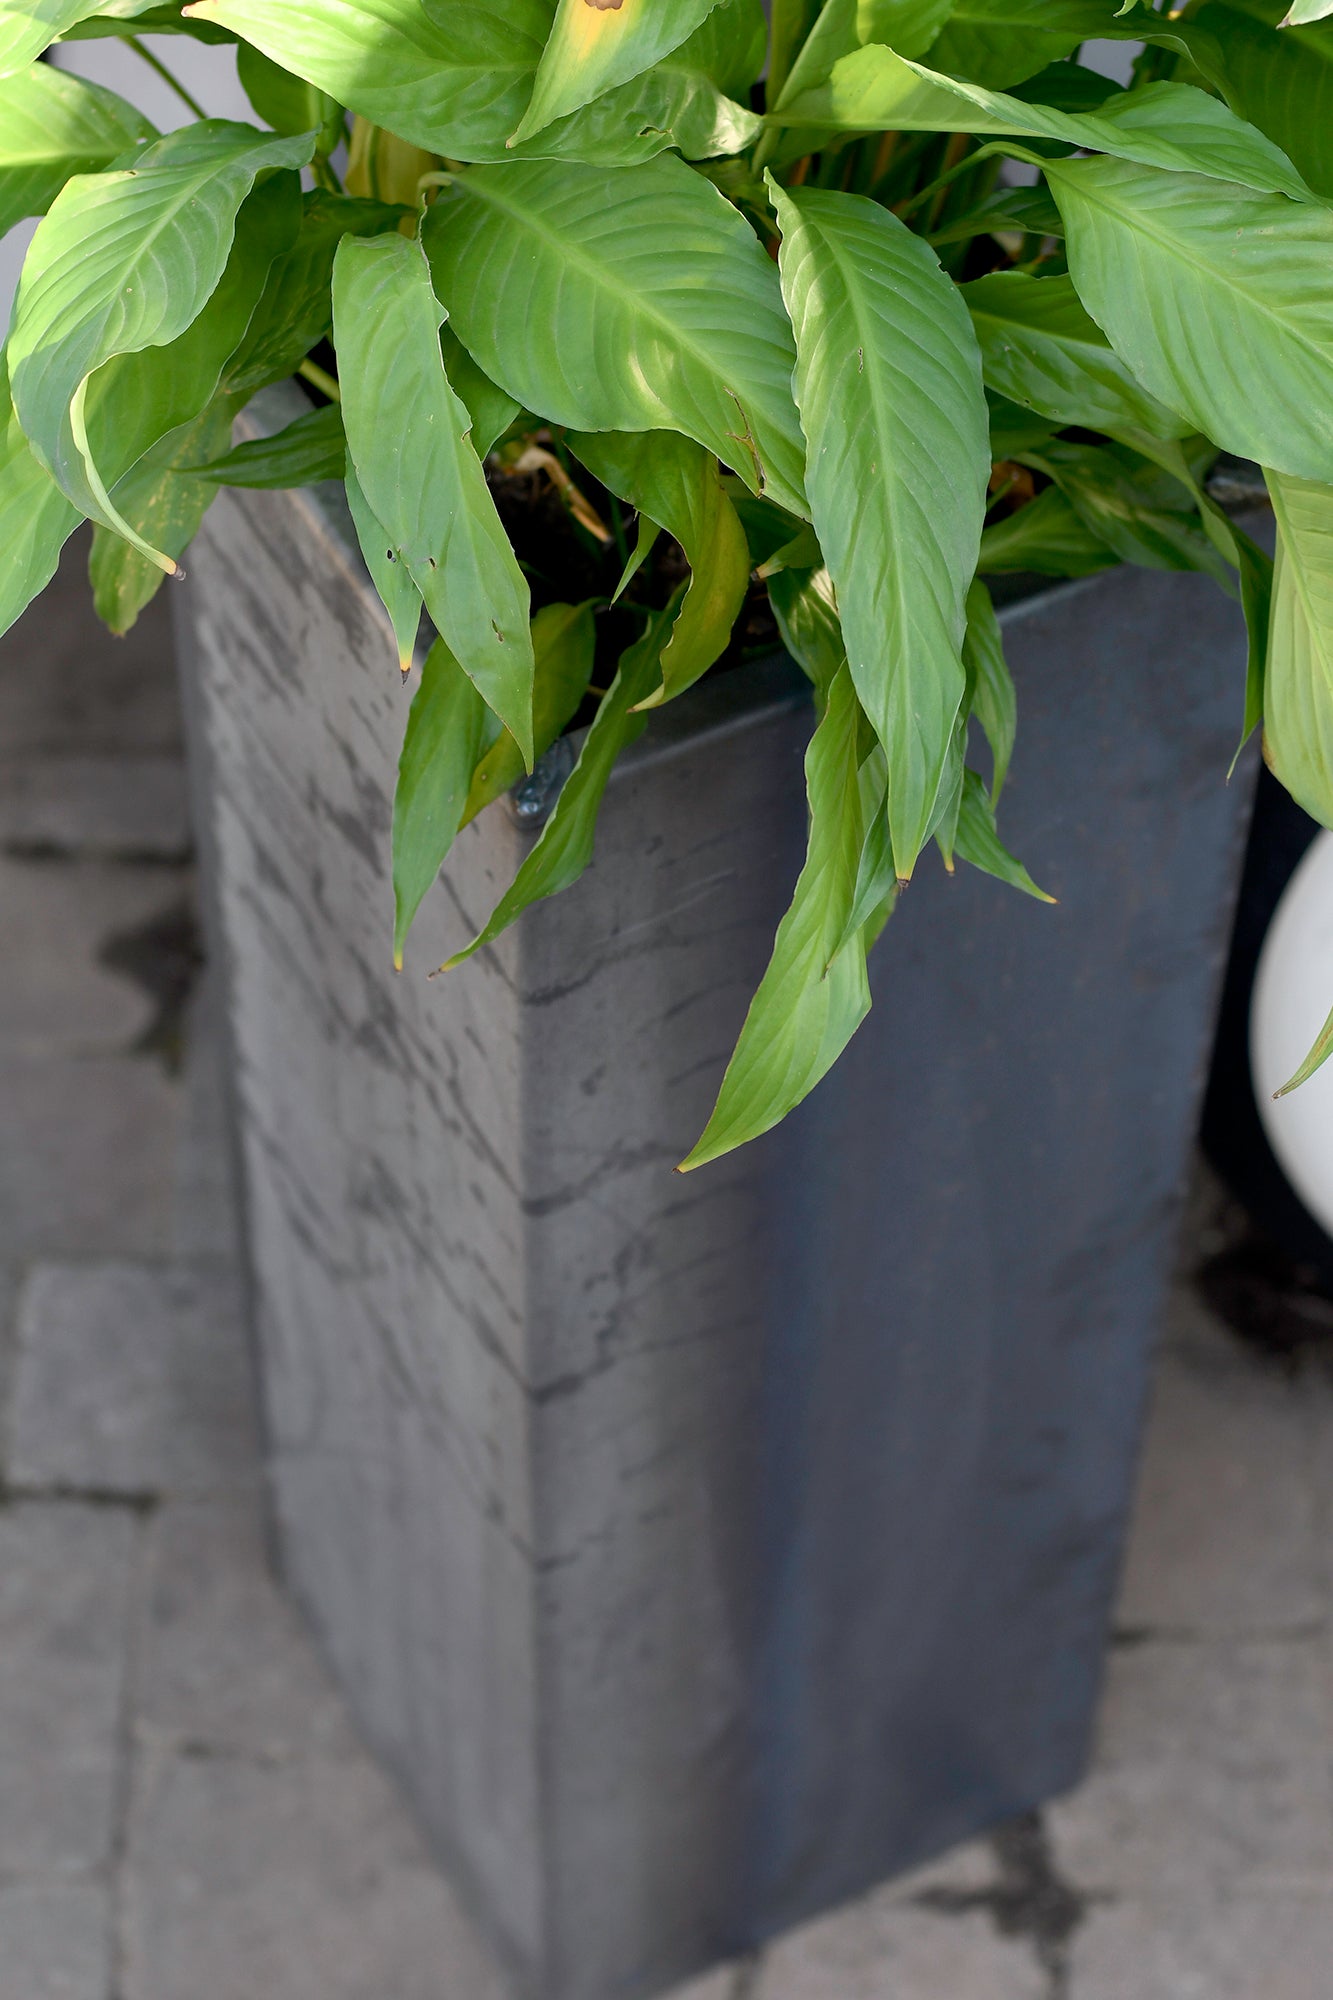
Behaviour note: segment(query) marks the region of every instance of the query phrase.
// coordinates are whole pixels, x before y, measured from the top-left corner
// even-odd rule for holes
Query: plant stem
[[[327,396],[331,402],[340,403],[341,399],[340,388],[336,378],[308,357],[299,364],[296,372]]]
[[[191,111],[198,119],[205,119],[208,115],[202,106],[168,68],[146,45],[138,36],[131,34],[124,38],[137,55],[157,74]]]

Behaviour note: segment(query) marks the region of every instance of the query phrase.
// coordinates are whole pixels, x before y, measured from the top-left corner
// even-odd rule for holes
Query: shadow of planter
[[[396,1771],[523,1993],[545,2000],[625,2000],[657,1990],[1074,1783],[1083,1770],[1183,1167],[1192,1134],[1251,785],[1225,782],[1244,675],[1241,617],[1206,581],[1127,570],[1050,591],[1004,615],[1021,716],[1005,834],[1060,905],[1048,910],[971,873],[924,868],[877,952],[875,1012],[832,1077],[776,1134],[682,1181],[669,1171],[699,1132],[800,862],[808,704],[791,663],[776,659],[713,681],[662,713],[610,784],[591,871],[467,968],[429,985],[422,976],[481,921],[533,836],[502,803],[464,834],[422,916],[404,975],[390,970],[389,809],[406,708],[383,621],[335,505],[312,495],[222,495],[194,551],[181,626],[196,792],[227,986],[277,1533],[283,1566],[372,1744]]]

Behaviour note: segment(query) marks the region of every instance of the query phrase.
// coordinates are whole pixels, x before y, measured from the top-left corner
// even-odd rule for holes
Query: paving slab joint
[[[942,1915],[966,1916],[979,1911],[988,1914],[1001,1936],[1028,1941],[1047,1983],[1047,2000],[1070,2000],[1070,1945],[1094,1903],[1109,1900],[1083,1891],[1064,1879],[1057,1868],[1042,1813],[1033,1810],[996,1829],[989,1838],[998,1868],[998,1881],[983,1889],[927,1888],[909,1899],[917,1906]]]

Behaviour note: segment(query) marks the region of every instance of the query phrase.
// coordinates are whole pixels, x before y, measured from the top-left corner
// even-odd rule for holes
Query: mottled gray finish
[[[666,1985],[1074,1781],[1083,1767],[1179,1177],[1194,1111],[1247,787],[1224,788],[1244,665],[1238,615],[1204,582],[1128,571],[1050,594],[1006,621],[1023,714],[1006,831],[1061,907],[1039,908],[964,870],[952,884],[926,865],[879,951],[876,1012],[835,1077],[777,1135],[683,1182],[668,1171],[698,1131],[799,862],[806,709],[790,668],[752,668],[668,709],[610,786],[593,871],[466,970],[429,985],[420,976],[483,917],[529,839],[502,805],[466,833],[424,912],[405,976],[390,972],[389,801],[406,708],[386,631],[336,517],[318,496],[223,496],[190,562],[188,700],[229,996],[276,1514],[285,1567],[373,1743],[396,1768],[526,1992],[545,2000],[618,2000]]]

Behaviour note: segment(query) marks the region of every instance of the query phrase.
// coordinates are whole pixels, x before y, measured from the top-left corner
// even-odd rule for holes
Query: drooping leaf
[[[334,256],[343,235],[376,235],[394,228],[407,211],[398,205],[346,197],[320,189],[305,194],[300,227],[294,242],[274,261],[241,344],[227,363],[223,385],[229,393],[251,392],[290,376],[309,352],[332,331],[331,283]]]
[[[447,320],[441,330],[441,342],[450,382],[467,409],[471,420],[473,445],[479,457],[484,458],[519,414],[519,404],[489,379],[459,340]]]
[[[662,684],[644,705],[652,707],[686,690],[715,662],[727,644],[747,590],[751,561],[744,531],[734,508],[722,487],[716,457],[674,432],[648,432],[630,436],[611,433],[575,433],[568,438],[570,448],[602,484],[679,542],[691,567],[691,580],[669,642],[662,655]]]
[[[294,168],[310,155],[311,139],[274,138],[226,121],[203,121],[145,147],[134,168],[72,180],[37,228],[20,281],[9,345],[13,401],[35,450],[69,497],[92,517],[125,533],[128,526],[114,514],[94,452],[88,398],[89,382],[106,363],[181,341],[203,314],[227,272],[235,240],[234,297],[201,328],[200,339],[176,349],[176,381],[159,391],[157,377],[171,373],[167,362],[154,364],[150,381],[163,406],[160,426],[139,450],[199,411],[212,395],[221,368],[252,312],[282,229],[295,229],[297,210],[281,213],[285,187],[296,201],[295,177],[257,192],[259,227],[237,239],[237,215],[262,172]],[[170,573],[175,563],[129,531],[127,538]]]
[[[437,639],[428,652],[411,706],[400,760],[393,815],[392,864],[395,904],[393,952],[395,966],[401,970],[406,937],[423,898],[433,883],[462,823],[471,780],[491,719],[487,706],[442,639]]]
[[[993,771],[990,795],[993,805],[999,799],[1010,765],[1016,734],[1017,710],[1016,692],[1004,653],[1003,638],[988,589],[978,577],[970,587],[967,599],[967,628],[964,643],[964,657],[971,693],[971,710],[982,727],[991,750]]]
[[[862,198],[821,190],[783,191],[771,183],[783,236],[780,258],[782,285],[797,341],[797,398],[808,443],[808,488],[814,523],[835,590],[853,683],[888,757],[888,815],[898,873],[907,878],[927,834],[966,680],[961,658],[967,590],[975,570],[990,462],[980,359],[966,310],[926,244],[888,211]]]
[[[678,607],[675,597],[662,612],[656,614],[641,638],[623,655],[616,674],[585,737],[581,751],[533,847],[481,932],[473,941],[451,957],[440,970],[452,969],[494,939],[530,905],[563,890],[577,880],[592,858],[597,815],[613,767],[621,751],[642,734],[648,718],[636,709],[660,680],[660,658]]]
[[[1296,1071],[1273,1095],[1278,1100],[1293,1091],[1315,1074],[1333,1052],[1333,1011],[1331,1011],[1309,1052]]]
[[[488,375],[526,407],[577,430],[681,430],[730,465],[754,492],[762,488],[789,510],[804,514],[802,437],[790,385],[795,353],[774,267],[742,218],[713,186],[678,160],[663,157],[637,167],[604,171],[568,163],[525,163],[460,173],[427,215],[424,236],[437,289],[461,339]]]
[[[558,0],[554,21],[537,68],[531,99],[512,136],[517,143],[647,70],[687,39],[717,5],[719,0],[620,0],[615,7],[601,5],[601,0]]]
[[[771,1129],[813,1089],[840,1055],[870,1008],[864,938],[859,932],[838,948],[856,890],[864,835],[858,743],[861,718],[850,674],[845,665],[831,683],[825,710],[805,757],[810,826],[807,856],[789,908],[778,929],[771,961],[753,1000],[705,1131],[679,1170],[692,1171]]]
[[[399,557],[387,529],[377,518],[362,488],[349,453],[345,473],[345,492],[358,542],[371,579],[391,622],[400,670],[405,679],[411,668],[424,608],[422,595],[407,564]]]
[[[235,402],[219,397],[203,413],[152,447],[114,487],[111,495],[117,512],[134,527],[139,536],[176,559],[182,555],[197,531],[217,489],[192,477],[192,466],[220,450],[229,440]],[[114,531],[98,524],[94,532],[89,568],[97,615],[117,636],[128,632],[164,581],[164,572]]]
[[[0,78],[11,76],[36,60],[50,44],[82,20],[99,11],[101,0],[0,0]],[[155,4],[157,0],[144,0],[136,6],[135,0],[122,0],[126,14],[140,14]]]
[[[39,61],[0,82],[0,237],[21,218],[44,214],[69,178],[102,170],[138,145],[157,137],[155,128],[131,106],[112,92]]]
[[[962,797],[955,838],[955,851],[958,857],[982,871],[1045,903],[1054,903],[1056,899],[1038,887],[1024,866],[1010,854],[999,839],[992,800],[981,778],[969,768],[964,773]]]
[[[1041,492],[1034,501],[989,524],[982,534],[978,568],[982,574],[1027,573],[1079,578],[1115,566],[1117,557],[1077,514],[1066,497],[1054,486]]]
[[[1171,571],[1199,571],[1213,577],[1224,589],[1230,589],[1230,575],[1224,558],[1202,531],[1190,492],[1144,457],[1120,445],[1097,446],[1054,438],[1037,451],[1022,455],[1024,462],[1054,479],[1088,529],[1123,561],[1150,568]]]
[[[572,605],[558,603],[545,605],[532,619],[534,658],[534,748],[537,758],[545,754],[575,714],[587,690],[594,662],[595,630],[591,604]],[[524,773],[523,757],[511,733],[505,729],[483,755],[473,774],[462,819],[463,825],[519,781]]]
[[[395,233],[371,239],[345,238],[336,255],[333,280],[334,318],[347,441],[357,479],[398,560],[406,565],[441,637],[499,719],[510,728],[530,761],[532,752],[532,656],[528,588],[498,516],[470,435],[471,417],[446,375],[438,333],[444,314],[432,291],[429,269],[420,244]]]
[[[61,550],[81,518],[33,454],[11,405],[5,350],[0,347],[0,635],[7,631],[55,573]]]
[[[347,447],[340,406],[331,404],[307,412],[274,434],[248,441],[211,458],[198,460],[191,469],[193,478],[214,484],[256,489],[280,490],[344,477]]]
[[[1269,473],[1268,478],[1278,530],[1264,696],[1264,744],[1267,761],[1294,799],[1322,825],[1333,826],[1333,487]]]
[[[833,583],[826,567],[803,571],[788,568],[770,577],[769,596],[784,646],[809,677],[822,698],[847,658]]]
[[[1333,253],[1333,211],[1238,187],[1223,189],[1196,175],[1166,175],[1115,160],[1048,162],[1048,176],[1066,220],[1071,275],[1081,299],[1135,376],[1151,393],[1224,449],[1301,477],[1333,481],[1333,293],[1323,277]]]
[[[1187,171],[1308,202],[1314,198],[1294,166],[1272,141],[1205,92],[1183,84],[1160,83],[1114,96],[1096,113],[1069,114],[937,73],[879,46],[869,46],[839,60],[825,85],[801,94],[771,117],[778,123],[831,131],[905,130],[962,131],[989,137],[1013,136],[1048,140],[1171,171]]]
[[[1186,434],[1189,425],[1141,387],[1084,307],[1068,275],[1042,278],[1015,271],[995,273],[960,287],[979,341],[987,385],[1009,398],[1037,410],[1058,424],[1113,431],[1133,429],[1168,439]]]

